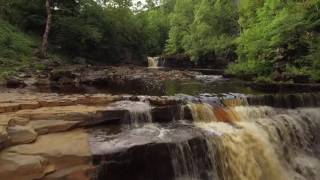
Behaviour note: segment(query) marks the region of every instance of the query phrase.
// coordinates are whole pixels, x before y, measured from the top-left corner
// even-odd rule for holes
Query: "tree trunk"
[[[46,7],[47,17],[45,30],[43,36],[42,43],[40,51],[40,57],[43,58],[47,58],[48,54],[48,37],[50,32],[52,20],[51,5],[51,0],[46,0],[46,4],[45,5]]]

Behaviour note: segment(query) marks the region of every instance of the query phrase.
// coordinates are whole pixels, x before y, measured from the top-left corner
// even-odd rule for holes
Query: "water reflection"
[[[165,90],[165,95],[173,95],[181,93],[183,94],[194,95],[198,95],[204,93],[212,93],[216,94],[227,93],[231,93],[252,94],[260,94],[260,92],[254,90],[249,87],[242,82],[237,80],[216,79],[216,81],[211,80],[213,81],[207,79],[206,81],[202,80],[190,80],[186,81],[172,80],[168,80],[164,82]]]

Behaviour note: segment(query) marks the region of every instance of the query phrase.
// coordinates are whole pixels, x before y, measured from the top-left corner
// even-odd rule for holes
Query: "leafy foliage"
[[[319,56],[317,53],[319,48],[319,34],[320,2],[316,0],[302,1],[274,0],[265,0],[264,4],[259,3],[254,5],[246,1],[241,1],[240,16],[240,20],[243,30],[240,36],[237,40],[237,49],[238,59],[237,63],[230,66],[229,71],[235,74],[253,74],[263,76],[268,76],[276,70],[275,64],[279,63],[288,64],[280,71],[287,71],[287,73],[302,74],[295,70],[299,69],[305,73],[311,72],[315,73],[316,62]],[[308,70],[313,68],[313,72]],[[311,76],[316,79],[314,75]]]
[[[175,6],[174,10],[170,17],[171,24],[167,48],[167,52],[172,54],[179,53],[185,53],[191,56],[193,60],[197,60],[202,56],[209,54],[213,54],[220,55],[232,47],[234,38],[236,37],[238,31],[237,22],[237,9],[236,5],[233,1],[219,0],[203,0],[199,1],[191,0],[177,0]]]
[[[0,19],[0,57],[6,58],[21,59],[25,56],[31,56],[32,52],[32,48],[31,47],[33,43],[32,43],[31,39],[24,34],[8,23]]]
[[[213,0],[148,0],[145,5],[140,4],[140,10],[133,6],[132,0],[53,0],[53,26],[49,38],[51,52],[55,52],[69,56],[74,59],[87,59],[107,63],[131,62],[136,59],[141,61],[145,56],[154,56],[162,54],[185,54],[195,61],[207,59],[227,60],[231,54],[236,61],[230,64],[227,71],[238,76],[250,76],[262,81],[279,80],[291,80],[290,77],[299,76],[307,76],[316,81],[320,81],[320,0],[314,0]],[[37,47],[29,37],[18,30],[16,27],[27,33],[41,38],[46,20],[46,13],[43,0],[0,0],[0,32],[0,56],[3,62],[9,59],[28,59],[31,55],[32,47]]]
[[[0,77],[11,74],[12,73],[25,64],[29,61],[32,54],[32,50],[33,42],[30,37],[21,32],[16,28],[11,25],[5,21],[1,19],[0,20]]]

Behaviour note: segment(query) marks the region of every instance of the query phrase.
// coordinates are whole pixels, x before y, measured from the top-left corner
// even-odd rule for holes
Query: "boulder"
[[[26,159],[26,160],[30,166],[33,165],[35,170],[30,170],[26,177],[27,171],[17,170],[13,168],[15,164],[9,166],[8,161],[6,160],[0,160],[0,174],[0,178],[5,177],[4,179],[17,179],[35,179],[32,177],[46,179],[62,179],[66,177],[70,179],[80,177],[89,176],[88,172],[91,165],[91,154],[88,142],[88,135],[84,129],[71,130],[73,131],[49,134],[39,136],[36,142],[29,144],[23,144],[10,147],[2,151],[0,155],[4,159],[8,154],[12,153],[12,157],[18,160],[22,158]],[[39,176],[44,174],[48,176],[45,177]],[[20,155],[27,155],[27,157],[19,156]],[[88,177],[79,179],[90,179]]]
[[[26,83],[22,80],[15,78],[10,78],[12,79],[7,79],[6,82],[6,84],[8,88],[24,88],[26,85]]]
[[[46,174],[51,172],[55,169],[53,165],[50,164],[48,160],[39,155],[24,155],[10,152],[0,153],[0,175],[1,179],[19,180],[32,179],[37,179],[41,178]]]
[[[36,140],[37,138],[37,133],[31,127],[27,126],[21,126],[17,125],[17,126],[8,127],[7,130],[10,142],[10,144],[23,144],[30,143]]]
[[[36,142],[29,144],[24,144],[11,147],[3,150],[9,152],[14,152],[20,154],[38,155],[40,154],[44,157],[61,157],[59,158],[67,157],[65,158],[72,157],[81,157],[86,158],[90,157],[90,152],[88,142],[88,136],[85,130],[79,129],[68,131],[69,132],[56,133],[39,136]],[[67,165],[73,162],[66,162]]]

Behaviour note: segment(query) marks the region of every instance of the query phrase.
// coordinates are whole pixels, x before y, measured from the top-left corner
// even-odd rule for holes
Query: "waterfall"
[[[148,57],[148,67],[151,68],[158,68],[159,62],[159,57]]]
[[[217,121],[215,116],[213,110],[212,106],[206,103],[191,103],[187,105],[190,108],[193,120],[197,122],[198,121],[206,122],[210,122]]]
[[[213,174],[218,174],[218,179],[227,180],[268,180],[272,179],[283,180],[289,180],[293,179],[304,180],[316,180],[320,175],[320,131],[320,108],[317,107],[319,98],[310,98],[316,96],[308,94],[303,95],[293,95],[277,96],[270,99],[264,96],[234,99],[222,99],[220,105],[215,104],[211,105],[207,103],[189,103],[187,106],[191,112],[193,121],[195,125],[206,132],[207,146],[211,151],[204,152],[212,154],[202,154],[209,158],[213,164],[211,170]],[[182,156],[191,156],[183,154]]]
[[[166,60],[164,59],[159,58],[161,57],[149,57],[147,58],[148,62],[148,68],[160,68],[164,67],[165,63]]]
[[[212,106],[206,103],[189,103],[188,106],[190,108],[193,120],[193,121],[198,122],[235,122],[239,121],[239,118],[233,108],[217,106]]]
[[[113,179],[152,179],[185,180],[318,180],[320,176],[320,102],[317,94],[306,94],[284,95],[241,96],[228,94],[220,96],[204,96],[184,99],[181,103],[181,109],[175,113],[184,121],[173,121],[169,123],[151,123],[162,130],[138,126],[142,123],[152,122],[151,109],[149,103],[121,101],[116,105],[122,109],[127,109],[129,113],[127,120],[134,128],[127,128],[119,138],[113,136],[113,140],[101,144],[100,149],[104,150],[109,148],[111,152],[125,147],[125,150],[110,156],[105,161],[103,171]],[[101,177],[106,176],[102,172]]]

